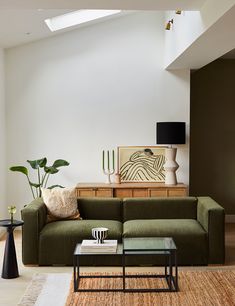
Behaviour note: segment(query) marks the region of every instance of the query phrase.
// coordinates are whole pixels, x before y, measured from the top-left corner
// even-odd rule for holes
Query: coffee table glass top
[[[74,255],[93,255],[91,254],[100,255],[113,255],[115,254],[120,255],[124,252],[123,251],[127,254],[128,253],[143,254],[158,254],[171,251],[177,250],[177,248],[175,244],[173,239],[169,237],[160,238],[152,237],[145,237],[141,238],[137,237],[139,238],[124,238],[122,244],[119,243],[117,248],[117,252],[113,253],[101,253],[91,252],[93,253],[85,252],[81,252],[81,243],[77,244],[76,249],[75,247]]]
[[[123,241],[123,250],[126,251],[131,251],[135,252],[140,251],[167,251],[176,250],[177,248],[175,244],[173,239],[169,237],[160,238],[152,237],[145,237],[141,238],[124,238]]]

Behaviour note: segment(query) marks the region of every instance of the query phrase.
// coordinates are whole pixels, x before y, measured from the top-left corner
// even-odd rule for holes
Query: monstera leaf
[[[27,177],[28,175],[28,169],[26,167],[22,166],[12,166],[14,167],[10,167],[10,169],[11,171],[20,172],[26,175]]]
[[[44,170],[45,172],[49,174],[54,174],[58,172],[59,170],[56,168],[52,166],[50,167],[46,167],[45,165]]]
[[[57,168],[64,166],[68,166],[69,165],[69,161],[68,163],[67,161],[62,159],[60,159],[56,160],[53,164],[52,167]]]
[[[28,160],[26,161],[30,164],[31,168],[37,171],[38,182],[34,183],[30,180],[29,176],[29,172],[27,168],[23,166],[13,166],[9,168],[11,171],[23,173],[27,178],[33,197],[33,198],[40,197],[41,195],[41,189],[42,187],[46,188],[48,180],[51,174],[55,174],[60,171],[57,169],[64,166],[68,166],[70,164],[66,160],[60,159],[55,160],[52,166],[47,166],[47,158],[45,157],[40,159],[34,160]],[[63,186],[59,185],[53,185],[48,188],[51,189],[57,187],[64,188]]]
[[[31,166],[33,169],[44,168],[42,167],[46,166],[47,160],[47,158],[41,158],[43,159],[33,160],[27,160],[27,161]]]
[[[64,186],[58,185],[53,185],[49,187],[47,187],[47,189],[51,189],[59,187],[60,188],[66,188]]]

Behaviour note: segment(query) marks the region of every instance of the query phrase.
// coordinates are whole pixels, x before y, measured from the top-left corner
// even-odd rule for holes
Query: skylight
[[[48,19],[45,20],[45,22],[49,28],[52,32],[55,31],[59,30],[84,23],[94,20],[102,18],[122,12],[119,10],[79,10],[73,12],[58,16]]]

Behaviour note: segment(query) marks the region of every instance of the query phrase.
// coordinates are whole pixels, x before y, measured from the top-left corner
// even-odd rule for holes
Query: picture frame
[[[166,147],[160,146],[118,146],[118,168],[121,182],[157,182],[161,183],[165,182],[165,175],[164,164],[166,159],[165,156],[165,151]]]

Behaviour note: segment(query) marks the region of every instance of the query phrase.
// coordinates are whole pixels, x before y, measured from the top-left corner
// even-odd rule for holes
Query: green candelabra
[[[112,150],[112,154],[111,155],[109,150],[106,151],[106,154],[104,150],[102,152],[102,164],[103,172],[107,177],[106,183],[109,184],[111,183],[111,175],[113,175],[115,171],[115,157],[114,150]]]

